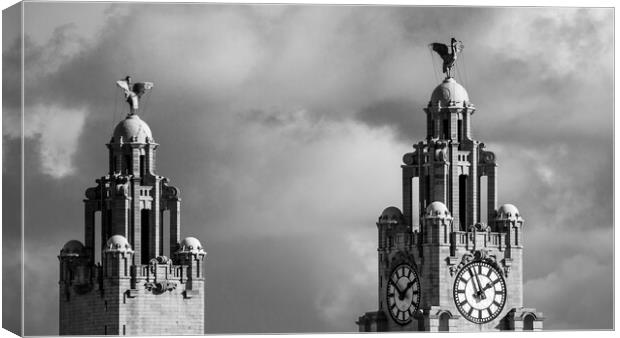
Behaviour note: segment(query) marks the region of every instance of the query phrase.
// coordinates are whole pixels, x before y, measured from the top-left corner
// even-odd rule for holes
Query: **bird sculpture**
[[[450,48],[446,45],[442,43],[431,43],[430,46],[432,47],[433,51],[437,52],[443,61],[443,65],[442,69],[443,73],[446,73],[447,77],[451,77],[451,71],[455,64],[457,57],[458,53],[460,53],[464,47],[461,41],[457,41],[454,37],[451,40]]]
[[[131,83],[131,77],[126,75],[125,79],[116,82],[118,86],[124,90],[126,101],[130,106],[130,110],[129,114],[135,114],[139,106],[139,101],[140,97],[153,87],[153,82],[143,82]]]

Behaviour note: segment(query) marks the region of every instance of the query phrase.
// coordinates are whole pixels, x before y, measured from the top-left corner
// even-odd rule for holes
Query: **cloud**
[[[574,313],[562,311],[564,297],[591,280],[603,292],[580,299],[588,309],[607,296],[611,246],[606,242],[611,226],[611,185],[612,51],[605,46],[611,38],[612,11],[560,9],[507,9],[329,6],[274,6],[135,4],[115,4],[104,12],[102,30],[85,39],[62,20],[49,43],[27,45],[31,69],[26,83],[27,141],[26,170],[26,205],[37,213],[27,213],[26,226],[29,245],[47,247],[36,268],[28,271],[28,278],[48,281],[57,277],[56,252],[65,240],[82,236],[82,191],[108,170],[105,143],[126,109],[114,81],[126,75],[156,82],[142,113],[158,143],[157,170],[180,188],[183,200],[182,235],[197,235],[208,250],[207,331],[212,332],[278,332],[355,331],[354,320],[362,313],[376,309],[376,217],[386,205],[400,205],[401,159],[413,143],[425,138],[425,117],[422,110],[439,78],[426,44],[445,40],[455,31],[467,46],[458,80],[465,85],[478,109],[474,116],[474,135],[496,153],[500,164],[499,201],[516,203],[526,219],[525,288],[527,304],[544,310],[553,329],[573,328]],[[57,295],[49,292],[49,283],[27,282],[30,300],[43,293],[50,299],[44,304],[27,302],[26,334],[56,333]],[[593,277],[560,283],[573,264],[588,265]],[[575,323],[590,328],[609,328],[607,320],[585,316]],[[18,121],[6,120],[2,139],[14,141]],[[4,49],[3,58],[19,61],[15,49]],[[538,295],[553,287],[558,292]],[[7,106],[19,108],[18,99]]]
[[[549,311],[545,312],[546,321],[548,329],[581,330],[588,330],[613,327],[613,279],[609,272],[612,268],[611,264],[602,264],[591,259],[587,254],[570,257],[560,262],[554,271],[542,278],[528,281],[523,287],[530,292],[526,294],[525,301],[531,302],[535,301],[540,304],[544,304]],[[596,313],[596,316],[584,316],[585,313]]]

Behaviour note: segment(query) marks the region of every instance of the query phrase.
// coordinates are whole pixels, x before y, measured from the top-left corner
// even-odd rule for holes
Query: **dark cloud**
[[[417,134],[418,138],[426,133],[425,118],[419,118],[425,116],[425,113],[419,108],[424,106],[418,102],[411,101],[403,99],[387,99],[385,100],[373,103],[359,111],[355,117],[370,126],[376,127],[387,126],[394,129],[404,142],[411,142]]]
[[[424,105],[440,76],[426,45],[432,41],[446,41],[452,33],[466,42],[466,53],[458,75],[478,109],[474,117],[474,134],[499,156],[500,202],[515,202],[526,218],[525,299],[547,314],[549,328],[610,328],[609,320],[566,310],[565,296],[594,280],[568,272],[571,264],[588,265],[597,287],[581,299],[587,309],[599,303],[611,312],[611,305],[603,300],[611,289],[611,164],[612,50],[603,48],[589,55],[583,51],[611,40],[612,12],[595,10],[315,6],[271,6],[136,4],[117,4],[106,9],[103,30],[86,37],[60,19],[49,41],[27,40],[26,150],[25,166],[27,218],[25,225],[27,250],[26,291],[26,335],[57,333],[57,294],[49,291],[57,284],[57,252],[66,240],[83,237],[82,199],[84,190],[107,171],[106,141],[127,108],[113,82],[126,74],[156,83],[141,115],[149,124],[158,143],[157,171],[180,187],[183,199],[182,234],[200,237],[208,250],[207,332],[264,332],[355,331],[355,316],[376,307],[376,231],[373,221],[386,205],[400,205],[400,166],[402,154],[424,137]],[[4,122],[3,145],[14,143],[17,119]],[[17,61],[15,48],[3,43],[3,58]],[[552,286],[557,292],[540,294]],[[546,34],[533,34],[544,27]]]

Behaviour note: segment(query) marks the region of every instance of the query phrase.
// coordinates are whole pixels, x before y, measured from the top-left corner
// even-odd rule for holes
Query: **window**
[[[463,231],[467,229],[466,219],[467,213],[467,196],[468,198],[467,191],[467,175],[460,175],[459,178],[459,214],[460,230]]]
[[[146,174],[145,156],[146,155],[140,155],[140,175],[143,176]]]
[[[444,312],[440,315],[439,320],[439,326],[438,331],[446,332],[449,331],[449,319],[450,315],[448,313]]]
[[[126,174],[130,174],[132,169],[131,166],[131,156],[129,155],[124,155],[124,170]]]
[[[523,329],[524,331],[528,330],[533,330],[534,315],[529,314],[525,316],[523,323]]]
[[[141,226],[140,230],[141,232],[141,258],[142,264],[148,264],[150,258],[149,252],[150,230],[150,220],[149,218],[150,214],[148,209],[141,209]]]

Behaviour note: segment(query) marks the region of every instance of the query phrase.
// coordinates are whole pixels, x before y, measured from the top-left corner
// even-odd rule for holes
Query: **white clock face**
[[[506,298],[506,287],[504,279],[498,271],[488,263],[480,261],[469,263],[460,270],[455,279],[454,289],[453,289],[455,304],[462,315],[471,322],[480,323],[485,323],[491,321],[499,315],[504,306]]]
[[[418,275],[414,269],[409,264],[401,264],[394,269],[388,281],[387,290],[387,302],[388,310],[392,318],[398,323],[402,325],[409,323],[414,314],[418,309],[420,301],[420,287]]]

